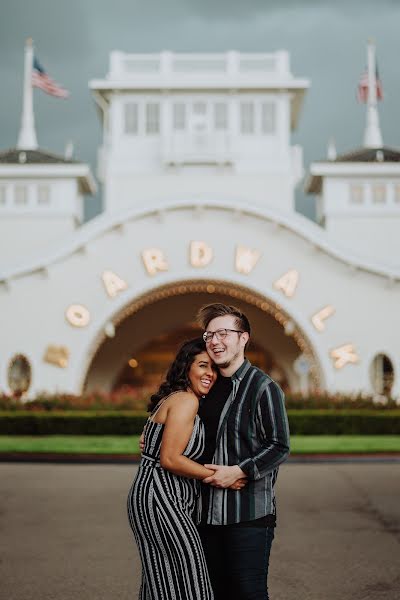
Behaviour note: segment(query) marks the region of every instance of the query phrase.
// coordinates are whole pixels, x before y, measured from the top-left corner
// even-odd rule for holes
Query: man
[[[208,353],[219,369],[220,376],[202,405],[199,413],[205,426],[206,447],[201,461],[216,472],[205,480],[202,489],[202,518],[199,529],[216,600],[268,600],[267,581],[269,557],[276,521],[276,508],[274,490],[279,465],[289,456],[289,431],[283,392],[271,378],[249,362],[244,355],[250,336],[250,325],[246,316],[237,308],[218,303],[205,306],[199,311],[198,320],[203,328]],[[248,483],[239,491],[228,489],[236,480],[244,478]]]

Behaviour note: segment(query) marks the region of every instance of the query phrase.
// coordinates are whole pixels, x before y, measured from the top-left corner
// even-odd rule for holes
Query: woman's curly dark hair
[[[190,386],[190,381],[188,376],[190,368],[196,356],[201,353],[206,351],[206,345],[203,339],[199,337],[184,343],[178,351],[176,356],[167,373],[166,378],[161,384],[157,392],[151,396],[149,405],[147,406],[149,412],[152,412],[160,401],[163,398],[175,391],[186,391]]]

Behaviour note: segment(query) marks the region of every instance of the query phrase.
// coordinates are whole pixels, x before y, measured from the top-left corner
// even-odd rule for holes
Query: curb
[[[134,465],[140,462],[141,456],[137,454],[104,454],[82,453],[10,452],[0,452],[0,463],[44,463],[67,464],[127,464]],[[338,454],[292,454],[286,463],[291,464],[346,463],[400,463],[400,452],[386,452],[384,453],[356,453],[348,454],[344,453]]]

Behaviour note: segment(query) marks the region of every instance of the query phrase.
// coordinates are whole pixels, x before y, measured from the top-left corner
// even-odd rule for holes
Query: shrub
[[[7,412],[3,411],[0,415],[0,434],[15,435],[49,435],[53,434],[76,435],[131,435],[140,434],[148,415],[144,412],[122,411],[77,411],[49,412],[27,411],[17,411]],[[304,435],[353,435],[393,435],[400,434],[400,411],[346,410],[289,410],[288,415],[291,434]]]
[[[49,412],[58,411],[116,411],[120,410],[131,411],[145,411],[150,397],[154,390],[136,389],[129,387],[124,387],[116,392],[110,393],[98,391],[82,395],[40,393],[32,400],[24,401],[5,395],[0,395],[0,411]],[[325,392],[309,394],[306,398],[299,394],[286,393],[286,409],[331,409],[340,410],[347,409],[351,410],[366,409],[381,411],[399,408],[394,399],[387,399],[386,403],[382,404],[382,397],[380,403],[376,402],[377,398],[360,394],[353,395],[335,394],[329,394]]]

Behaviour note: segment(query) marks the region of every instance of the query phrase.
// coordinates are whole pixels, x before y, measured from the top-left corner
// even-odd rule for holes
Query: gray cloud
[[[381,121],[385,143],[400,147],[400,122],[397,115],[400,97],[397,58],[400,54],[400,37],[397,32],[400,19],[400,3],[396,0],[353,0],[332,2],[327,0],[240,0],[80,0],[71,0],[67,3],[50,0],[3,0],[0,21],[0,65],[2,86],[0,120],[1,148],[16,145],[21,106],[23,51],[24,40],[30,36],[34,38],[37,54],[52,77],[70,89],[72,97],[67,101],[59,101],[35,90],[35,115],[40,146],[61,153],[68,138],[74,140],[79,158],[90,163],[95,169],[96,153],[101,137],[100,124],[87,87],[89,79],[104,76],[108,70],[109,52],[113,49],[135,52],[157,52],[161,50],[218,52],[233,49],[258,52],[272,51],[283,48],[290,51],[293,74],[311,79],[312,86],[307,96],[298,130],[293,134],[293,142],[303,145],[306,163],[325,156],[327,140],[333,135],[341,152],[361,145],[364,125],[364,108],[355,102],[355,92],[358,79],[365,65],[365,48],[367,37],[376,38],[379,66],[385,92],[385,100],[381,105]],[[312,202],[298,192],[298,205],[309,215]],[[99,206],[98,198],[92,205]]]

